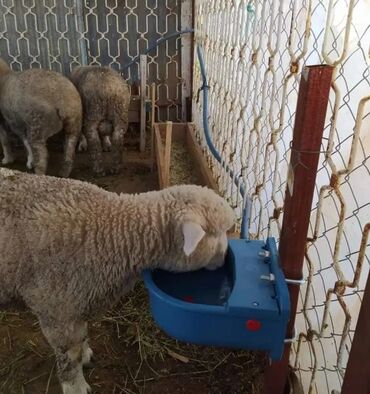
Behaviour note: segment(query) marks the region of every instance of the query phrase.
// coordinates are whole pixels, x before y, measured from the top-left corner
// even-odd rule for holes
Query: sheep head
[[[173,246],[175,258],[165,263],[163,268],[178,272],[190,271],[205,268],[212,270],[222,266],[224,262],[228,244],[227,239],[227,231],[235,224],[235,216],[234,212],[227,202],[213,191],[207,188],[193,185],[183,185],[168,189],[173,199],[175,206],[172,225],[175,241]]]

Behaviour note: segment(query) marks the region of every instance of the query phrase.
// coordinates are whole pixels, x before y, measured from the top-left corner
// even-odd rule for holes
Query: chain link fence
[[[181,30],[181,0],[124,0],[0,0],[0,55],[15,71],[31,68],[40,68],[51,69],[68,75],[73,67],[83,64],[103,65],[119,70],[162,37]],[[182,120],[182,76],[180,47],[181,39],[177,38],[166,42],[148,54],[148,84],[155,82],[157,91],[156,112],[159,120]],[[134,88],[134,92],[138,90],[139,65],[135,64],[123,71],[123,75]]]
[[[370,26],[368,16],[370,5],[368,0],[287,1],[197,0],[195,8],[196,42],[203,47],[209,87],[209,122],[213,140],[224,161],[245,186],[253,200],[250,233],[251,238],[265,238],[270,235],[279,238],[282,222],[287,174],[300,75],[303,66],[326,63],[335,67],[318,170],[304,265],[304,277],[308,281],[301,288],[296,327],[298,338],[291,355],[291,364],[295,369],[307,393],[331,393],[341,387],[369,267],[370,191]],[[233,181],[221,165],[208,155],[209,163],[217,179],[219,187],[240,216],[245,202],[237,191]],[[202,129],[202,99],[198,92],[202,85],[199,67],[195,58],[193,89],[193,119],[198,130]],[[208,153],[200,131],[199,136],[206,155]]]

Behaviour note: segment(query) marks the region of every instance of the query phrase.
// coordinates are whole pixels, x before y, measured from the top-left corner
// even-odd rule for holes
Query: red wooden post
[[[284,205],[284,213],[279,250],[280,259],[286,278],[293,279],[301,279],[312,203],[318,163],[319,158],[332,77],[333,67],[328,65],[308,66],[303,69],[300,83],[293,136],[291,155],[287,186]],[[289,357],[291,345],[286,343],[282,360],[271,364],[266,370],[264,380],[264,390],[266,394],[284,394],[288,371]],[[287,331],[287,338],[294,336],[294,328],[296,311],[299,293],[299,285],[290,285],[291,315]]]
[[[359,316],[356,327],[345,375],[342,390],[342,394],[366,394],[370,393],[370,274],[369,274],[366,285]]]

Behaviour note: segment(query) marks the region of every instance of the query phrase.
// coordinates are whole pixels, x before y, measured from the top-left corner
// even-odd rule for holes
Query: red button
[[[194,301],[192,296],[190,295],[183,297],[183,300],[187,302],[193,303]]]
[[[261,327],[261,322],[257,320],[248,320],[246,323],[246,328],[251,331],[258,331]]]

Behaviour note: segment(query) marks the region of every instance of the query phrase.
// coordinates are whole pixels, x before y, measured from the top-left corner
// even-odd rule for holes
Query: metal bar
[[[284,208],[284,213],[279,250],[279,255],[286,278],[299,280],[302,278],[302,273],[310,215],[322,138],[333,70],[333,66],[323,65],[304,67],[301,75],[293,137]],[[283,356],[281,361],[272,363],[265,371],[264,392],[270,394],[280,394],[284,392],[288,373],[289,358],[291,343],[286,343]],[[296,311],[299,293],[299,286],[290,286],[291,314],[286,337],[290,339],[293,335]]]
[[[140,55],[140,104],[141,102],[140,109],[140,152],[144,152],[145,150],[146,116],[146,81],[147,77],[146,73],[147,67],[147,55]]]
[[[346,371],[342,388],[342,394],[350,394],[354,393],[359,394],[368,394],[370,391],[370,364],[369,360],[370,354],[370,275],[369,273],[363,297],[360,311],[355,331]]]
[[[192,58],[191,54],[192,44],[192,35],[183,35],[181,38],[181,67],[182,89],[181,95],[182,97],[182,121],[185,122],[188,120],[187,106],[187,102],[191,96],[191,80]],[[181,5],[181,29],[192,29],[192,21],[193,17],[192,10],[193,7],[192,0],[182,0]]]
[[[158,123],[155,123],[154,126],[155,149],[157,165],[158,174],[159,188],[163,190],[163,176],[164,172],[163,167],[163,159],[164,155],[163,154],[164,150],[162,142],[161,134]]]

